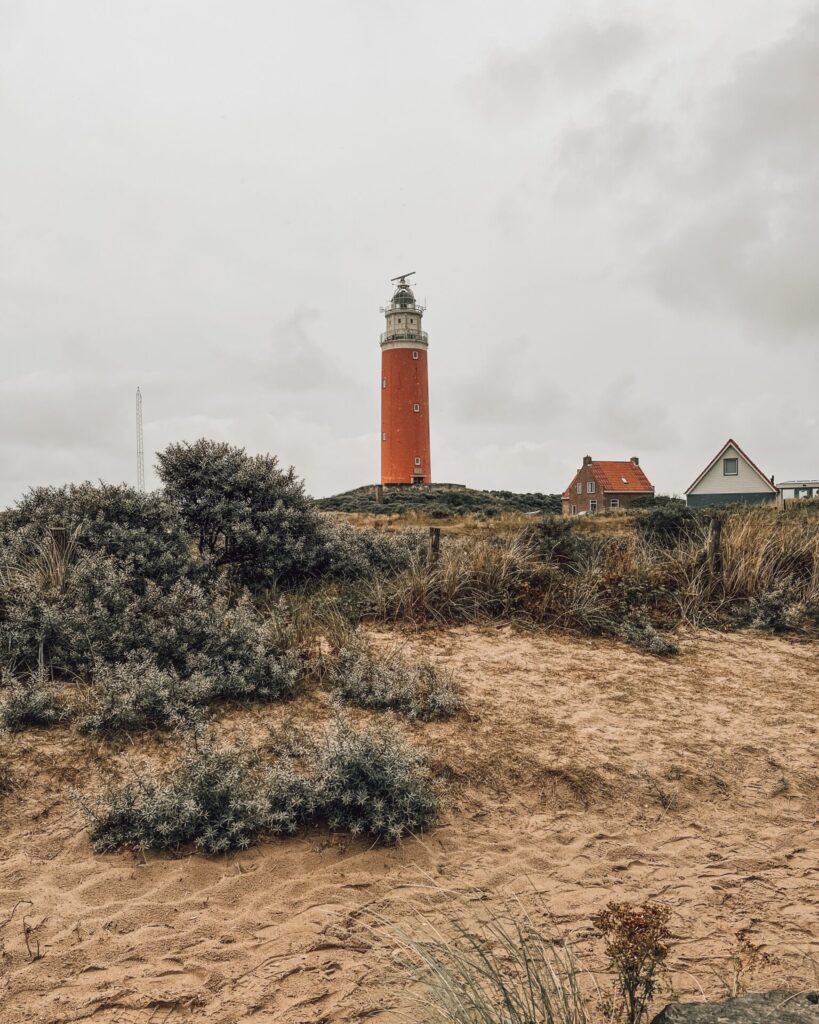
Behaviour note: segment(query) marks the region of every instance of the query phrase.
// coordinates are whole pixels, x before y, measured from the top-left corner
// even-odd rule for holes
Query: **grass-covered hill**
[[[331,511],[388,515],[415,512],[438,518],[478,514],[491,517],[507,513],[559,513],[561,509],[560,495],[537,493],[520,494],[507,491],[495,491],[477,490],[454,484],[439,484],[420,487],[405,486],[384,487],[382,503],[377,501],[376,486],[364,486],[330,497],[318,499],[317,504],[322,510]]]

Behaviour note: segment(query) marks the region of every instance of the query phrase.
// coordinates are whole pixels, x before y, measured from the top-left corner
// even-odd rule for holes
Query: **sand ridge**
[[[64,730],[32,732],[16,739],[18,787],[0,806],[0,920],[24,899],[0,934],[6,948],[0,978],[2,1021],[12,1024],[91,1020],[104,1024],[175,1024],[182,1020],[298,1024],[337,1021],[404,1021],[404,981],[393,966],[390,936],[371,932],[360,915],[368,905],[400,919],[409,900],[445,910],[446,891],[499,894],[537,889],[557,924],[596,956],[588,919],[610,899],[659,899],[673,908],[675,990],[690,997],[722,995],[739,969],[748,988],[815,986],[819,950],[816,822],[819,652],[817,646],[752,635],[691,634],[677,659],[659,660],[610,641],[499,629],[464,628],[421,634],[375,633],[376,642],[422,650],[452,667],[464,687],[467,711],[450,722],[407,727],[452,785],[441,826],[395,849],[373,848],[316,830],[229,857],[93,855],[68,788],[89,784],[89,762],[103,753],[114,768],[123,758]],[[220,724],[225,733],[332,714],[322,693],[286,706],[227,712]],[[167,758],[169,745],[151,739],[135,743],[133,750]]]

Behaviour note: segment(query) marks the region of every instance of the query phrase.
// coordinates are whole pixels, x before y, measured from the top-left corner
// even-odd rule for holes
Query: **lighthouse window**
[[[419,357],[419,352],[414,350],[412,354],[412,358],[416,361]]]
[[[420,404],[414,404],[413,407],[413,411],[417,413],[420,412]]]
[[[384,388],[384,390],[387,386],[387,382],[386,378],[383,378],[382,383],[382,388]]]
[[[386,433],[384,431],[382,434],[382,441],[386,441],[387,437]]]
[[[421,458],[417,456],[415,458],[415,465],[420,467],[421,463]]]

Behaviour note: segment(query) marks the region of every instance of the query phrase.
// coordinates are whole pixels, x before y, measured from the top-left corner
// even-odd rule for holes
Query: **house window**
[[[421,464],[421,458],[417,456],[416,455],[414,462],[416,466],[420,466]]]
[[[729,475],[733,476],[738,474],[738,458],[725,458],[723,461],[723,475],[727,476]]]
[[[577,507],[574,503],[571,506],[571,513],[573,516],[576,515],[577,511]]]
[[[610,500],[610,507],[612,508],[618,508],[620,503],[618,498],[613,498],[611,499]]]
[[[420,404],[414,404],[413,406],[413,410],[416,414],[420,412]]]
[[[589,503],[589,511],[592,515],[597,512],[597,501],[592,499]]]
[[[578,481],[576,485],[576,491],[579,495],[580,494],[582,493],[582,482]]]
[[[591,480],[587,482],[587,493],[595,493],[595,482]]]
[[[417,361],[419,357],[419,352],[414,350],[412,354],[412,358]]]

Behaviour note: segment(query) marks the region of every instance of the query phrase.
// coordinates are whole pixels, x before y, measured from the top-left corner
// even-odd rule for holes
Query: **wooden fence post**
[[[710,519],[709,531],[707,543],[707,563],[711,577],[715,578],[721,575],[723,567],[721,534],[724,521],[724,513],[716,513]]]
[[[430,538],[429,545],[430,561],[434,562],[438,560],[440,551],[441,529],[438,527],[430,527]]]

